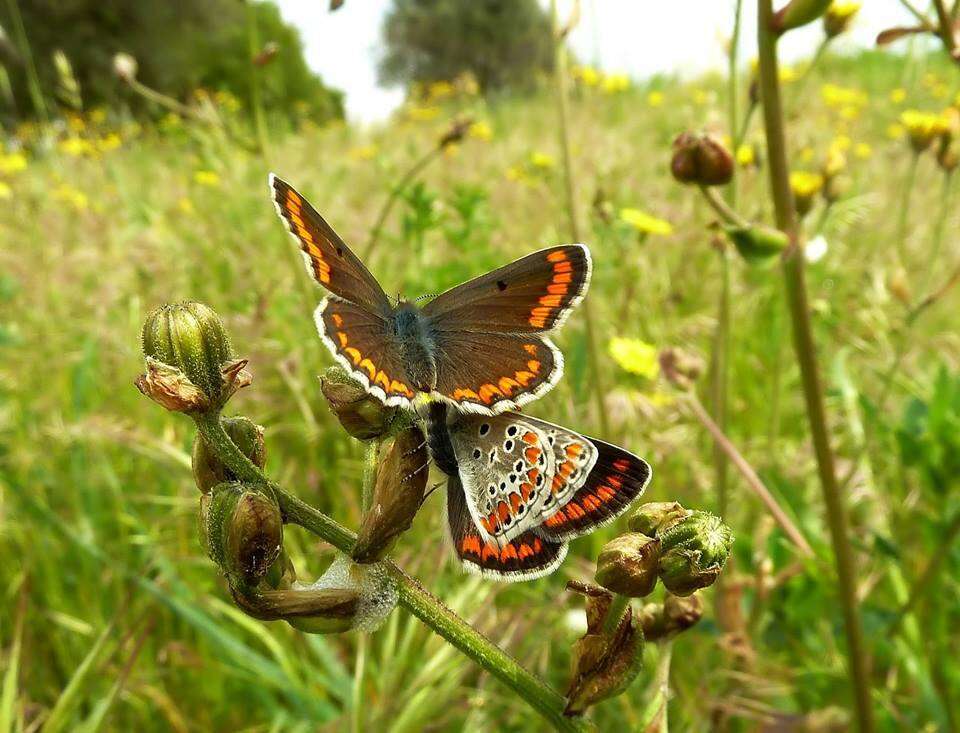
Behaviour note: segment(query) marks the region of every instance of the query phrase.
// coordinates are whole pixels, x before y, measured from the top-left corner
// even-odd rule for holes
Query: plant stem
[[[260,77],[260,71],[254,62],[254,58],[260,50],[259,45],[256,12],[256,7],[253,0],[246,0],[246,18],[248,38],[248,72],[250,76],[250,84],[251,102],[260,156],[266,158],[268,150],[268,139],[261,92]]]
[[[916,179],[916,175],[919,159],[919,154],[913,150],[911,156],[906,179],[903,190],[898,220],[897,235],[897,252],[899,261],[901,265],[905,262],[908,216],[911,195]]]
[[[778,228],[788,235],[790,242],[783,255],[783,269],[793,329],[795,351],[800,368],[807,413],[814,446],[835,559],[856,707],[858,726],[861,733],[872,733],[874,727],[867,654],[862,633],[856,594],[857,581],[844,501],[838,487],[824,404],[823,392],[817,365],[805,280],[803,251],[799,237],[798,224],[790,188],[781,96],[779,84],[776,38],[771,28],[774,13],[772,0],[758,0],[758,41],[761,94],[771,186]]]
[[[615,593],[603,625],[603,632],[605,636],[609,638],[615,633],[621,622],[630,602],[629,597]]]
[[[585,730],[585,723],[563,716],[566,701],[564,697],[522,666],[517,661],[458,616],[391,561],[383,563],[398,586],[400,603],[435,632],[509,687],[558,730],[573,732]],[[317,535],[343,552],[349,553],[356,539],[355,534],[334,520],[271,482],[233,443],[224,430],[216,413],[194,415],[199,432],[209,448],[240,480],[269,484],[276,493],[285,521],[296,524]]]
[[[566,204],[570,236],[574,243],[582,243],[581,231],[576,204],[577,200],[576,183],[573,173],[568,119],[569,115],[568,82],[568,57],[564,39],[560,37],[560,25],[556,0],[551,0],[551,7],[555,47],[555,81],[558,109],[558,124],[565,186]],[[588,297],[580,306],[584,314],[588,356],[593,377],[593,390],[601,433],[606,436],[609,432],[607,416],[604,401],[604,376],[600,368],[598,350],[598,343],[591,302]]]
[[[33,55],[25,30],[19,9],[18,0],[7,0],[7,6],[20,52],[24,60],[29,94],[36,113],[41,122],[45,125],[49,122],[47,107],[43,96]]]
[[[759,498],[788,537],[800,550],[802,554],[809,557],[814,555],[813,550],[802,534],[778,503],[751,466],[710,416],[695,395],[691,392],[685,401],[694,415],[711,434],[715,442],[715,446],[727,456],[743,477],[751,491]]]
[[[736,212],[733,208],[718,195],[713,187],[700,186],[700,189],[707,201],[717,214],[727,223],[733,226],[744,228],[749,227],[750,223]]]
[[[382,230],[397,199],[410,184],[443,149],[439,146],[434,146],[424,155],[415,161],[411,167],[406,171],[399,181],[392,189],[380,211],[371,232],[363,257],[365,261],[369,262],[379,242]]]
[[[956,61],[954,54],[956,50],[956,41],[954,35],[953,22],[950,14],[947,10],[943,0],[932,0],[938,19],[938,33],[944,45],[945,49],[952,60]]]
[[[641,733],[668,733],[668,718],[669,684],[673,640],[669,638],[658,643],[659,655],[655,676],[651,684],[652,694],[642,715],[640,729]]]
[[[944,226],[949,209],[949,202],[952,186],[953,177],[952,172],[944,172],[943,177],[940,204],[937,220],[935,226],[933,239],[927,259],[926,268],[920,291],[924,293],[928,292],[933,275],[937,270],[937,261],[942,246]]]

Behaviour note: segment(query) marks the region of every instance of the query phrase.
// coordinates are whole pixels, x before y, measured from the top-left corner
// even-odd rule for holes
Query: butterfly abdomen
[[[449,476],[458,476],[458,464],[452,443],[447,422],[447,403],[438,400],[430,403],[427,421],[428,446],[435,463],[440,470]]]
[[[435,348],[432,335],[423,316],[413,304],[404,302],[394,312],[394,332],[407,374],[412,385],[417,391],[430,393],[436,388],[437,378],[437,368],[434,356]]]

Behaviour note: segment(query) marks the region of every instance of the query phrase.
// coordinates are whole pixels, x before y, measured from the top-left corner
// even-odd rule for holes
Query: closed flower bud
[[[258,467],[263,468],[265,461],[264,429],[246,417],[222,418],[221,424],[227,434],[242,453]],[[195,481],[201,492],[208,493],[216,484],[238,480],[236,476],[226,467],[208,447],[199,434],[195,440],[192,455],[192,468]]]
[[[279,45],[273,41],[268,41],[258,53],[253,56],[252,62],[255,66],[262,67],[268,65],[276,56],[279,51]]]
[[[458,143],[463,139],[473,124],[474,120],[469,117],[465,117],[454,120],[438,141],[438,147],[444,149],[451,145]]]
[[[643,635],[633,618],[632,612],[629,606],[618,627],[611,636],[589,632],[575,644],[573,651],[573,674],[567,695],[568,702],[564,712],[567,716],[580,716],[592,705],[620,694],[625,691],[637,676],[642,666]]]
[[[758,264],[768,262],[781,253],[789,243],[789,238],[780,230],[758,225],[747,227],[727,227],[726,231],[741,256],[747,263]]]
[[[801,218],[807,214],[812,208],[817,194],[823,189],[824,179],[820,173],[812,173],[805,171],[795,171],[790,174],[790,185],[793,195],[796,211]]]
[[[201,506],[201,534],[209,556],[230,576],[238,576],[248,583],[266,576],[282,550],[283,528],[281,514],[274,498],[256,487],[238,483],[225,483],[214,486],[209,496],[204,496]]]
[[[703,603],[699,596],[680,597],[668,594],[664,603],[656,603],[646,604],[637,615],[637,623],[642,628],[645,640],[656,641],[683,631],[695,625],[703,616]]]
[[[730,181],[733,173],[733,159],[731,154],[721,142],[707,134],[698,134],[683,132],[674,140],[671,164],[671,173],[676,180],[685,184],[695,184],[705,186],[723,185]]]
[[[698,590],[709,586],[717,579],[725,564],[733,541],[732,531],[718,517],[702,511],[692,511],[689,516],[659,532],[658,537],[661,542],[660,578],[667,590],[676,595],[687,596]]]
[[[861,7],[861,2],[839,2],[835,1],[831,3],[823,17],[823,24],[825,35],[829,38],[833,38],[847,31],[856,15]]]
[[[329,367],[321,378],[321,389],[332,410],[344,429],[353,437],[362,440],[369,440],[383,436],[389,431],[398,415],[398,407],[386,407],[378,400],[367,392],[360,383],[354,380],[340,367]]]
[[[638,532],[651,537],[658,537],[658,533],[689,516],[690,512],[676,502],[652,502],[641,505],[628,520],[628,525],[631,531]]]
[[[130,83],[134,81],[136,77],[138,69],[138,63],[135,57],[127,53],[120,53],[114,54],[113,61],[113,70],[117,77],[126,83]]]
[[[660,372],[677,388],[685,390],[690,389],[703,372],[704,366],[703,361],[697,356],[676,348],[664,348],[659,355]]]
[[[772,31],[781,34],[792,29],[797,28],[812,22],[824,14],[832,0],[790,0],[790,2],[774,15]]]
[[[410,527],[425,498],[425,492],[429,470],[429,457],[426,439],[422,430],[416,426],[412,426],[398,434],[386,456],[378,468],[371,506],[364,516],[352,554],[352,559],[359,563],[371,563],[382,559],[395,543],[398,537]]]
[[[222,323],[214,311],[201,303],[187,302],[179,304],[162,306],[151,313],[144,323],[142,334],[143,353],[147,359],[148,373],[137,382],[137,386],[146,394],[168,408],[188,412],[220,409],[236,390],[250,383],[250,374],[243,369],[247,361],[232,359],[230,342]],[[175,377],[179,384],[179,393],[189,393],[189,399],[169,400],[167,386]],[[157,395],[156,374],[159,370],[155,363],[164,365],[161,388]],[[152,370],[154,379],[150,380]]]
[[[596,582],[614,593],[635,598],[645,597],[653,591],[657,581],[660,553],[660,541],[639,533],[629,533],[614,538],[602,548],[597,561]]]

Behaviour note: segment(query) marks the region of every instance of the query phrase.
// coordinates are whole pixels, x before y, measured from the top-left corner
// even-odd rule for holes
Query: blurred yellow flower
[[[426,96],[429,101],[435,101],[444,99],[453,95],[454,91],[454,86],[448,81],[444,80],[440,80],[429,83],[426,90]]]
[[[0,200],[6,200],[12,198],[13,193],[12,189],[6,182],[0,181]]]
[[[238,111],[241,105],[239,99],[229,91],[224,90],[220,90],[214,93],[214,101],[220,106],[229,111],[234,112]]]
[[[799,75],[795,67],[787,66],[781,66],[779,69],[778,77],[781,84],[787,84],[797,80]]]
[[[79,157],[94,152],[93,146],[88,139],[72,136],[60,141],[59,146],[60,151],[70,156]]]
[[[872,149],[870,145],[866,143],[860,143],[855,144],[853,152],[855,156],[861,159],[865,159],[869,158],[872,154]]]
[[[586,66],[574,68],[573,76],[585,85],[591,87],[596,86],[600,83],[601,77],[600,73],[592,67]]]
[[[105,108],[101,107],[97,107],[90,111],[89,115],[90,121],[97,125],[101,124],[105,121],[107,116],[107,112]]]
[[[828,150],[825,162],[823,168],[823,176],[828,179],[833,178],[842,172],[847,166],[847,160],[844,150],[838,147],[831,145]]]
[[[638,232],[643,234],[666,235],[672,234],[673,228],[670,222],[660,219],[638,209],[632,208],[624,208],[620,210],[620,219],[631,226]]]
[[[647,103],[652,107],[660,107],[664,102],[665,98],[664,93],[658,90],[654,90],[649,92],[647,96]]]
[[[845,32],[849,27],[850,23],[861,7],[861,2],[846,2],[834,1],[827,9],[823,19],[824,30],[828,38],[832,38]]]
[[[656,379],[660,371],[657,348],[652,345],[636,338],[616,337],[609,342],[608,349],[612,359],[625,371],[649,379]]]
[[[949,96],[950,88],[946,83],[940,83],[931,88],[931,94],[934,98],[939,99],[944,99]]]
[[[177,209],[182,213],[187,215],[191,215],[195,213],[195,208],[192,202],[189,198],[185,197],[181,197],[177,203]]]
[[[367,144],[369,145],[357,146],[349,150],[348,154],[351,159],[358,160],[369,160],[375,157],[378,151],[377,145],[371,144]]]
[[[852,142],[851,138],[847,135],[841,134],[836,136],[832,142],[830,147],[842,152],[846,152],[851,148]]]
[[[913,109],[903,111],[900,117],[900,122],[907,132],[911,145],[916,152],[921,152],[931,145],[934,139],[950,130],[949,122],[943,114],[925,112]]]
[[[828,83],[821,86],[821,96],[824,102],[828,107],[835,108],[846,108],[850,107],[857,108],[865,106],[870,99],[866,93],[859,89],[842,87],[836,84]]]
[[[97,140],[96,143],[97,147],[100,152],[108,152],[120,147],[122,141],[119,135],[115,132],[111,132]]]
[[[493,131],[489,123],[481,120],[473,123],[468,130],[468,134],[471,138],[485,142],[490,141],[493,137]]]
[[[811,161],[813,158],[815,153],[813,148],[810,146],[805,146],[799,151],[798,156],[800,161],[805,163]]]
[[[27,165],[27,158],[21,153],[15,152],[8,154],[0,154],[0,174],[8,175],[16,173],[26,169]]]
[[[747,167],[753,165],[756,159],[754,148],[752,145],[744,143],[737,148],[735,156],[737,164],[743,167]]]
[[[86,123],[82,116],[76,113],[72,113],[67,115],[67,125],[69,130],[73,132],[83,132],[86,128]]]
[[[85,211],[89,206],[89,201],[86,195],[82,192],[66,184],[61,184],[53,190],[52,194],[55,199],[65,202],[74,207],[75,211]]]
[[[790,185],[796,198],[804,197],[808,198],[814,195],[821,190],[824,182],[822,174],[803,171],[794,171],[790,173]]]
[[[899,87],[890,91],[889,96],[890,101],[895,104],[899,104],[903,102],[907,97],[907,93],[905,89]]]
[[[209,170],[199,170],[194,172],[193,178],[194,182],[200,185],[215,188],[220,186],[221,180],[217,173]]]
[[[710,95],[704,89],[693,89],[692,96],[693,102],[698,106],[706,106],[710,101]]]
[[[905,134],[905,130],[903,126],[897,123],[891,123],[886,130],[887,137],[894,140],[899,139]]]
[[[412,105],[407,107],[406,111],[406,115],[408,119],[419,122],[430,121],[438,117],[441,111],[439,107],[435,106],[426,106]]]
[[[625,74],[613,74],[603,78],[602,89],[605,94],[616,94],[627,90],[630,86],[630,78]]]
[[[548,154],[539,151],[535,151],[530,154],[529,159],[530,164],[535,168],[546,170],[547,169],[552,169],[555,165],[555,161],[553,157]]]
[[[181,126],[182,122],[182,118],[177,114],[173,112],[169,112],[160,120],[159,124],[160,130],[167,131],[175,129]]]

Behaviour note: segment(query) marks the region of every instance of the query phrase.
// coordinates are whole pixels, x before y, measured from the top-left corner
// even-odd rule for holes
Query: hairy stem
[[[556,0],[551,0],[555,49],[555,81],[558,109],[558,124],[565,189],[565,200],[570,236],[574,243],[583,243],[577,208],[576,180],[573,174],[568,118],[569,114],[568,83],[568,55],[564,39],[560,37],[560,25]],[[592,383],[600,430],[605,437],[608,433],[608,422],[604,401],[604,376],[601,370],[598,350],[599,346],[590,298],[586,298],[580,306],[584,314],[587,342],[588,357],[593,378]]]
[[[398,585],[400,603],[430,628],[491,674],[509,687],[558,730],[573,732],[585,730],[585,723],[565,717],[563,713],[566,702],[563,696],[522,666],[511,656],[466,622],[391,561],[386,560],[386,568]],[[199,432],[207,445],[225,465],[242,481],[266,483],[272,487],[278,499],[285,521],[299,525],[346,553],[350,552],[356,539],[355,534],[334,520],[271,482],[233,443],[224,430],[216,413],[194,415]]]
[[[609,639],[616,631],[629,605],[630,601],[629,597],[615,593],[603,625],[603,633]]]
[[[758,0],[758,41],[761,94],[771,186],[778,228],[788,235],[790,242],[783,255],[783,269],[793,330],[795,352],[799,364],[807,413],[834,552],[858,725],[860,733],[872,733],[874,727],[867,653],[863,637],[856,594],[857,580],[844,500],[838,486],[824,403],[824,396],[817,363],[805,279],[803,251],[799,236],[797,217],[790,188],[781,94],[778,78],[777,40],[771,29],[774,14],[772,0]]]

